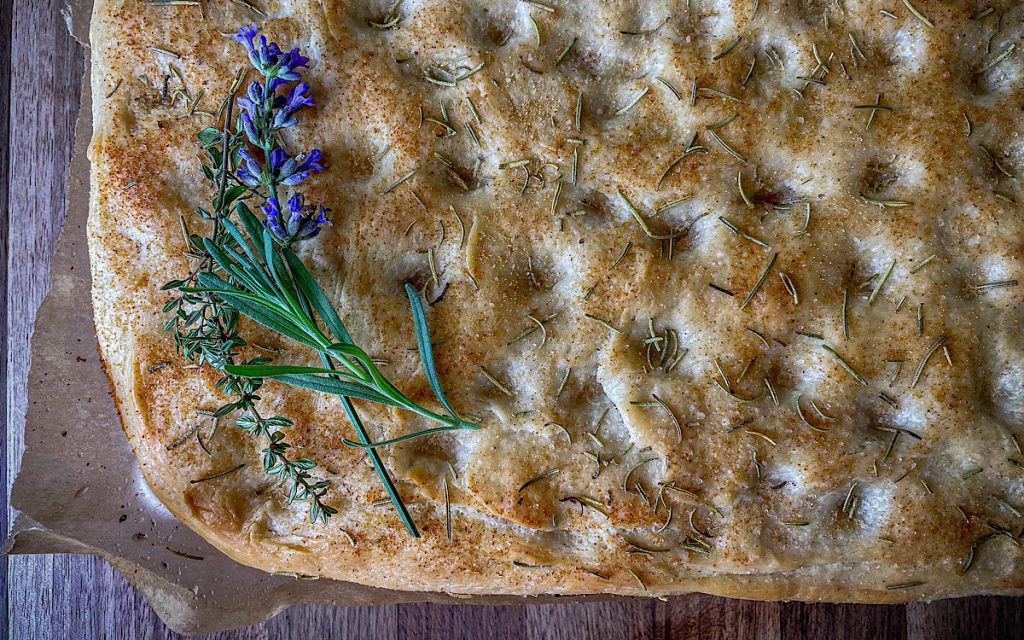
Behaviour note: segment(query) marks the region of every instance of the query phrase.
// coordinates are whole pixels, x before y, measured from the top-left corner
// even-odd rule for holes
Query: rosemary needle
[[[558,474],[560,469],[556,467],[526,481],[517,489],[517,493],[520,493],[535,483],[548,479]]]
[[[392,183],[386,188],[384,192],[385,194],[390,193],[402,184],[411,178],[419,169],[415,169],[405,174]]]
[[[660,398],[655,394],[651,394],[654,399],[670,417],[677,431],[678,440],[681,442],[683,437],[682,426],[680,422],[676,416],[674,411]]]
[[[1016,47],[1016,43],[1011,43],[1006,49],[991,62],[978,71],[979,74],[983,74],[995,67],[1008,58],[1014,51]]]
[[[759,438],[763,440],[773,446],[777,446],[777,442],[766,434],[760,431],[755,430],[751,429],[744,429],[744,432],[748,434]]]
[[[647,458],[636,464],[627,471],[623,478],[621,487],[623,491],[629,492],[628,486],[628,482],[633,473],[643,466],[651,462],[658,460],[658,458]]]
[[[557,57],[554,63],[556,67],[560,64],[569,53],[577,41],[577,37],[573,37],[573,38]]]
[[[628,241],[618,256],[609,268],[610,271],[615,270],[618,266],[623,260],[631,248],[632,246],[632,241]]]
[[[931,254],[925,258],[919,263],[917,265],[910,269],[909,274],[915,274],[921,270],[936,258],[936,254]]]
[[[850,334],[849,328],[848,305],[848,288],[844,287],[843,294],[843,298],[841,310],[843,334],[845,340],[849,340]]]
[[[574,129],[578,134],[581,130],[581,122],[583,106],[583,93],[582,91],[578,94],[574,114]]]
[[[590,497],[581,495],[577,496],[568,496],[560,499],[559,502],[575,502],[581,506],[581,513],[584,506],[585,506],[601,514],[606,518],[610,518],[610,514],[604,509],[602,504],[596,500]]]
[[[770,345],[766,338],[759,332],[749,327],[745,327],[745,330],[753,334],[762,342],[765,347],[770,349]]]
[[[770,248],[770,245],[763,241],[742,231],[739,227],[723,216],[718,216],[718,220],[734,233],[749,241],[766,248]]]
[[[737,45],[741,42],[743,36],[737,36],[734,40],[729,43],[726,47],[712,58],[713,61],[718,61],[726,56],[735,49]]]
[[[624,114],[637,104],[649,91],[650,87],[646,87],[637,94],[614,114],[616,116],[620,116]]]
[[[649,590],[646,585],[639,575],[632,569],[627,570],[644,592]]]
[[[595,316],[588,313],[584,313],[585,317],[598,323],[617,334],[621,333],[621,331],[607,321]]]
[[[752,209],[754,207],[754,203],[746,193],[744,189],[743,182],[743,176],[742,171],[737,171],[737,185],[740,196],[743,201],[748,209]]]
[[[178,61],[181,57],[180,55],[172,51],[162,48],[154,46],[148,46],[147,49],[161,55],[167,56],[172,58]]]
[[[719,359],[720,358],[715,358],[714,363],[721,377],[724,382],[724,388],[727,392],[731,393],[733,392],[733,388],[729,378],[724,369]]]
[[[840,354],[828,345],[821,345],[825,350],[832,354],[841,366],[844,369],[860,384],[866,386],[868,383]]]
[[[510,398],[514,398],[514,393],[498,380],[489,370],[482,366],[479,367],[479,368],[487,380],[496,388]]]
[[[718,89],[710,87],[699,87],[698,92],[707,96],[720,98],[735,103],[742,103],[743,100],[733,95]]]
[[[768,277],[769,273],[776,262],[779,254],[775,252],[758,280],[740,305],[740,309],[745,309]]]
[[[920,581],[914,581],[910,582],[897,584],[890,584],[885,586],[886,589],[891,591],[900,590],[905,590],[924,585],[927,583]],[[903,0],[906,4],[907,0]]]
[[[979,284],[974,286],[974,290],[980,290],[1011,287],[1016,287],[1020,283],[1015,278],[1010,280],[993,281]]]
[[[660,239],[664,240],[679,237],[680,234],[676,234],[660,235],[653,232],[646,220],[630,200],[620,188],[617,192],[630,213],[640,226],[646,235],[653,239]]]
[[[238,465],[228,470],[204,477],[198,479],[190,480],[190,484],[195,484],[222,478],[238,471],[246,466],[245,462]]]
[[[442,479],[444,501],[445,503],[445,512],[446,536],[450,541],[453,536],[453,532],[451,512],[451,504],[449,492],[449,488],[447,478],[443,476]],[[351,536],[348,537],[351,543]]]
[[[915,372],[911,386],[911,388],[915,388],[922,376],[925,367],[932,356],[940,347],[944,345],[948,338],[948,336],[941,336],[931,345],[920,362]]]
[[[655,78],[655,79],[667,88],[673,95],[677,101],[681,101],[683,97],[681,93],[667,80],[659,76]]]
[[[896,262],[894,258],[887,268],[883,273],[870,294],[868,302],[869,305],[873,303],[894,269]]]
[[[524,4],[528,4],[541,10],[550,13],[555,13],[556,9],[553,7],[537,0],[521,0]]]
[[[861,193],[860,198],[867,204],[878,206],[882,208],[888,208],[886,207],[897,208],[908,207],[913,206],[914,203],[910,201],[892,200],[878,199]]]
[[[196,425],[192,427],[181,436],[170,444],[166,446],[166,450],[169,451],[173,450],[185,443],[194,433],[197,433],[202,423],[196,423]]]
[[[672,522],[673,518],[673,509],[671,505],[668,505],[668,512],[666,520],[658,529],[654,530],[654,534],[660,534],[667,530]],[[691,518],[693,512],[691,509]]]
[[[713,130],[709,128],[708,133],[724,150],[743,164],[747,164],[747,159],[728,144]]]
[[[559,384],[554,397],[555,397],[556,401],[560,396],[564,390],[567,382],[571,373],[571,367],[567,367],[565,373],[562,378]]]
[[[799,305],[799,296],[795,284],[792,280],[789,275],[784,272],[780,272],[780,277],[787,291],[793,298],[794,305]]]
[[[655,190],[659,190],[668,174],[683,160],[691,155],[705,151],[704,147],[694,147],[690,146],[682,154],[671,161],[659,178],[656,184]]]
[[[911,0],[902,0],[903,3],[912,14],[921,22],[926,26],[930,28],[934,28],[933,23],[927,18],[912,4]]]

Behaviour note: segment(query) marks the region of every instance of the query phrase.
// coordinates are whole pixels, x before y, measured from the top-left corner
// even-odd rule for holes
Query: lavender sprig
[[[297,124],[297,111],[314,105],[307,82],[300,82],[302,69],[308,68],[309,59],[301,54],[298,48],[285,52],[275,43],[270,43],[254,26],[243,26],[232,38],[245,47],[252,65],[265,80],[252,82],[238,104],[241,109],[238,128],[244,131],[249,143],[263,156],[259,159],[246,149],[240,149],[239,156],[241,160],[236,176],[242,183],[256,191],[267,189],[266,201],[261,207],[267,218],[266,225],[277,242],[286,246],[317,236],[323,224],[329,224],[326,214],[328,210],[321,205],[306,205],[303,194],[295,191],[288,200],[287,214],[282,209],[280,191],[282,187],[295,187],[315,173],[323,171],[322,152],[315,148],[306,153],[292,157],[277,143],[280,132]],[[280,90],[292,82],[297,82],[284,94]]]

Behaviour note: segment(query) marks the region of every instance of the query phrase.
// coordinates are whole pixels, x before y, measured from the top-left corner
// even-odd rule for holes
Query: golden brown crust
[[[201,177],[196,140],[245,58],[223,34],[254,17],[239,6],[148,7],[136,2],[98,0],[92,22],[94,122],[90,248],[97,334],[126,433],[154,492],[179,519],[236,560],[265,570],[343,579],[388,588],[462,593],[665,594],[700,591],[744,598],[890,602],[981,593],[1019,593],[1024,584],[1020,539],[1024,459],[1017,447],[1024,418],[1023,286],[978,286],[1022,278],[1022,225],[1016,174],[1024,164],[1015,126],[1024,68],[1010,47],[1015,14],[978,20],[959,1],[919,3],[932,29],[903,9],[892,19],[867,6],[837,10],[835,3],[766,3],[752,16],[750,2],[646,3],[640,12],[614,3],[402,2],[398,29],[375,29],[386,3],[270,2],[263,28],[279,42],[308,51],[316,103],[288,143],[324,147],[330,170],[309,183],[308,196],[331,205],[333,226],[303,248],[302,257],[340,309],[357,342],[388,362],[384,372],[415,400],[430,403],[401,286],[410,279],[442,299],[428,310],[441,377],[454,406],[486,424],[482,431],[414,440],[381,452],[424,537],[408,539],[366,460],[339,441],[353,435],[336,400],[270,383],[261,392],[264,412],[292,417],[288,438],[334,485],[326,501],[340,510],[328,526],[312,524],[261,471],[258,443],[226,421],[216,428],[196,410],[217,408],[216,372],[187,367],[162,329],[163,283],[188,272],[178,217],[200,229],[192,210],[211,195]],[[360,404],[375,438],[394,437],[426,426],[408,415]],[[274,350],[277,362],[311,364],[310,354],[247,322],[246,339]],[[423,79],[481,63],[486,67],[451,88]],[[629,212],[628,197],[654,233],[686,230],[673,244],[649,238]],[[454,536],[446,537],[442,477],[450,488]],[[210,455],[194,440],[167,447],[198,422]],[[243,464],[245,469],[215,481],[189,482]],[[484,368],[513,390],[509,399],[486,379]],[[442,103],[456,134],[441,136]],[[945,335],[942,347],[914,374],[931,345]],[[524,482],[553,469],[559,473],[519,491]]]

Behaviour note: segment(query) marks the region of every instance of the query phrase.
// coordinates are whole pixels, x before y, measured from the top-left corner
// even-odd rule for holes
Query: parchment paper
[[[442,603],[487,604],[562,602],[612,599],[608,597],[555,598],[475,597],[469,600],[443,594],[391,591],[331,580],[298,580],[245,567],[229,559],[175,519],[149,491],[123,431],[97,353],[90,298],[91,282],[85,231],[89,205],[89,165],[86,153],[92,130],[91,95],[87,64],[73,157],[70,168],[67,213],[51,267],[52,288],[38,312],[32,343],[32,365],[28,380],[28,407],[24,455],[10,503],[20,511],[3,551],[10,553],[84,553],[102,556],[142,592],[159,616],[174,630],[188,634],[204,634],[258,623],[295,604],[326,603],[345,606],[428,601]],[[69,30],[87,49],[92,0],[72,0],[67,8]]]

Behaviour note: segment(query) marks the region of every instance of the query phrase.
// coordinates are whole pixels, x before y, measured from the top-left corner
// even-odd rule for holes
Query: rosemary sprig
[[[324,367],[304,367],[261,364],[225,365],[227,373],[247,378],[271,378],[290,385],[336,395],[345,400],[356,398],[407,410],[443,424],[447,429],[479,429],[478,425],[462,421],[445,397],[435,368],[425,316],[419,293],[408,283],[405,287],[411,306],[419,353],[428,382],[447,414],[437,413],[415,403],[384,377],[371,357],[361,348],[353,343],[338,314],[309,272],[291,249],[274,242],[268,229],[262,231],[262,242],[258,241],[259,223],[245,204],[239,204],[238,213],[248,237],[229,220],[222,223],[242,251],[226,252],[212,242],[206,242],[207,249],[230,282],[212,273],[200,274],[199,283],[243,314],[281,335],[313,349],[321,357]],[[374,448],[383,443],[370,443],[364,433],[360,433],[362,444]]]

